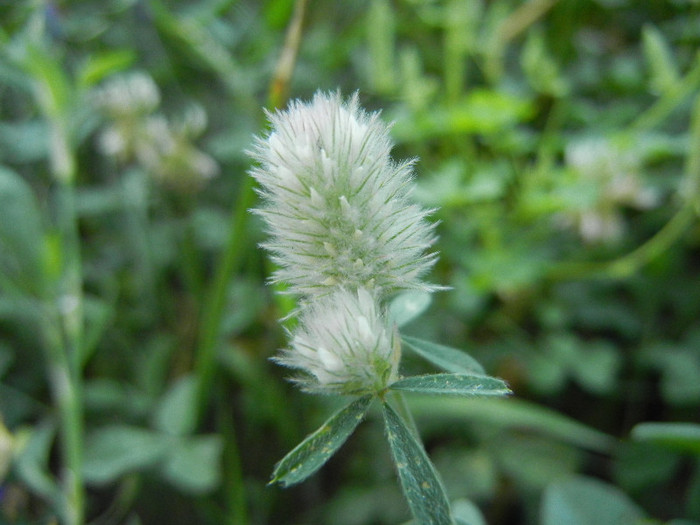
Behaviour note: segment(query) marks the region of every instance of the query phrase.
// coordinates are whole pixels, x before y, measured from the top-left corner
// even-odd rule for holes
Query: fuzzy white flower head
[[[367,113],[358,106],[357,94],[344,103],[339,93],[326,94],[318,92],[310,103],[292,102],[288,110],[268,115],[273,129],[266,137],[259,137],[251,154],[260,164],[250,172],[260,185],[264,205],[255,211],[264,218],[272,239],[264,245],[280,267],[273,280],[289,283],[291,292],[308,297],[328,293],[329,287],[367,288],[383,296],[402,289],[437,289],[420,280],[436,261],[436,254],[426,254],[426,250],[435,242],[434,227],[425,220],[429,212],[410,202],[409,194],[412,189],[412,162],[395,163],[390,156],[392,146],[388,126],[379,119],[378,113]]]
[[[279,363],[302,371],[303,375],[295,379],[305,390],[313,392],[346,394],[378,392],[397,379],[400,349],[392,331],[387,325],[384,314],[380,311],[375,297],[368,290],[361,288],[356,291],[341,289],[315,300],[302,311],[299,325],[293,334],[290,347],[275,359]]]

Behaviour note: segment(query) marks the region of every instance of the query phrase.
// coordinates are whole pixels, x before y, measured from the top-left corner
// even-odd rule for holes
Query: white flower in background
[[[290,347],[274,360],[281,364],[302,371],[303,375],[294,379],[306,390],[313,392],[346,394],[378,392],[397,379],[400,350],[392,329],[387,326],[385,314],[380,311],[375,297],[367,289],[361,288],[356,291],[338,289],[328,295],[315,300],[302,311],[299,325],[292,335]]]
[[[425,220],[429,212],[408,201],[412,185],[412,162],[395,163],[390,156],[392,146],[387,125],[381,122],[377,113],[367,113],[359,107],[356,95],[344,103],[339,94],[326,94],[318,92],[310,103],[292,102],[289,109],[269,115],[273,130],[266,136],[258,138],[251,154],[260,164],[251,173],[259,183],[264,205],[256,211],[265,221],[272,238],[265,245],[280,268],[273,277],[275,281],[289,283],[291,292],[307,297],[327,294],[333,286],[353,290],[368,288],[380,298],[401,289],[437,289],[421,280],[436,260],[436,254],[425,254],[435,240],[434,227]]]
[[[160,103],[160,93],[156,84],[150,76],[144,73],[136,71],[111,77],[107,82],[95,91],[93,98],[96,105],[104,112],[114,118],[119,118],[148,114],[155,110]]]
[[[134,72],[112,77],[94,93],[94,102],[109,120],[99,137],[99,146],[104,154],[115,157],[121,162],[136,161],[158,180],[178,189],[189,190],[218,174],[219,166],[213,158],[196,148],[192,140],[203,132],[207,123],[206,111],[199,105],[189,105],[179,119],[172,123],[162,115],[154,112],[160,103],[160,93],[154,81],[146,73]]]
[[[565,222],[575,225],[583,239],[589,242],[610,241],[618,239],[624,231],[624,223],[620,208],[626,206],[642,209],[650,208],[656,204],[657,198],[652,189],[643,187],[640,177],[641,164],[638,156],[632,151],[627,151],[603,138],[593,138],[573,142],[567,146],[565,153],[565,162],[584,182],[594,185],[596,192],[595,201],[578,209],[569,211]]]
[[[213,158],[197,149],[190,141],[183,128],[175,129],[170,124],[163,116],[157,115],[148,118],[145,123],[145,133],[147,140],[137,150],[137,159],[159,180],[173,186],[184,188],[197,185],[219,174],[219,167]]]

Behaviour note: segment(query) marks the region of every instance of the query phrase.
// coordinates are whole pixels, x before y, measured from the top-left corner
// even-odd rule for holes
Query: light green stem
[[[597,262],[580,262],[562,263],[552,267],[548,275],[552,280],[565,280],[595,278],[609,278],[618,279],[630,276],[650,261],[660,255],[672,245],[685,231],[695,217],[695,212],[691,206],[684,205],[668,223],[651,238],[633,251],[613,261]]]
[[[49,357],[48,366],[54,401],[60,418],[61,446],[63,461],[61,476],[64,496],[62,513],[64,524],[69,525],[82,525],[84,521],[85,493],[82,473],[83,453],[83,419],[81,383],[72,373],[65,346],[62,346],[60,341],[56,341],[48,353]]]
[[[54,401],[60,420],[61,446],[63,462],[61,474],[64,494],[63,522],[67,525],[82,525],[85,521],[85,490],[82,472],[83,458],[83,435],[84,431],[81,372],[82,368],[83,306],[82,274],[79,238],[75,205],[74,173],[57,174],[57,185],[55,197],[56,228],[59,250],[55,284],[48,296],[47,314],[43,318],[43,330],[46,347],[48,373]],[[67,149],[59,154],[72,157],[72,152]]]

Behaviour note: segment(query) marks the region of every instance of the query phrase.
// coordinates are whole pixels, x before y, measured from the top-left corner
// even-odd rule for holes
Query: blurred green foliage
[[[460,520],[471,523],[510,524],[700,523],[700,98],[700,11],[693,0],[559,0],[367,0],[335,3],[309,0],[289,95],[307,98],[317,89],[359,92],[362,102],[395,122],[396,157],[418,157],[416,200],[437,210],[441,258],[431,281],[448,286],[421,317],[395,311],[411,335],[467,350],[489,373],[509,380],[516,400],[411,398],[411,407]],[[269,360],[285,339],[276,320],[287,307],[264,285],[269,269],[256,245],[262,238],[259,223],[245,212],[253,203],[245,151],[262,123],[294,1],[21,0],[0,3],[0,481],[0,522],[45,524],[60,513],[61,418],[52,398],[50,352],[59,316],[82,387],[86,516],[92,523],[397,524],[409,518],[374,409],[343,450],[316,476],[291,490],[266,486],[277,460],[339,407],[334,400],[300,395]],[[405,371],[422,372],[426,365],[406,351]],[[85,330],[70,332],[73,312]]]

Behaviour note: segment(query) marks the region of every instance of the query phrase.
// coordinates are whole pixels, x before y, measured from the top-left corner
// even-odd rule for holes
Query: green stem
[[[77,378],[69,376],[67,362],[59,362],[52,372],[52,379],[54,394],[58,407],[61,420],[61,432],[63,445],[64,469],[62,475],[66,499],[66,510],[65,519],[67,524],[79,525],[84,523],[85,492],[82,472],[83,456],[83,436],[84,430],[81,383]]]
[[[198,418],[201,420],[206,410],[216,361],[216,349],[219,339],[221,323],[231,279],[245,252],[242,248],[247,233],[248,211],[254,200],[253,178],[245,175],[231,220],[229,228],[229,235],[225,250],[216,269],[215,276],[206,296],[203,311],[196,356],[195,369],[197,384],[197,396]]]
[[[60,265],[53,293],[49,294],[48,312],[44,319],[43,331],[45,336],[48,371],[54,401],[59,414],[63,463],[62,479],[64,494],[63,520],[68,525],[82,525],[85,520],[85,492],[82,472],[83,458],[83,436],[84,432],[81,371],[82,367],[83,313],[82,269],[75,203],[75,195],[72,177],[60,177],[56,191],[56,222],[60,251]]]
[[[240,187],[237,201],[231,219],[226,246],[216,269],[214,278],[206,294],[202,312],[195,362],[197,420],[202,421],[207,410],[216,364],[216,352],[220,336],[222,320],[231,279],[238,268],[245,253],[243,248],[246,238],[249,209],[253,204],[255,196],[253,178],[246,174]],[[287,33],[285,44],[276,72],[270,84],[268,99],[271,109],[281,106],[285,100],[295,63],[301,37],[301,30],[306,0],[297,0]],[[230,510],[229,521],[238,525],[248,524],[248,516],[242,504],[245,500],[239,452],[236,444],[233,423],[230,418],[224,420],[227,439],[226,465],[227,483],[227,505]],[[151,0],[150,5],[163,11],[162,4],[157,0]],[[225,63],[225,70],[232,70],[231,64]]]
[[[228,507],[225,522],[229,525],[245,525],[249,523],[240,456],[233,419],[231,412],[227,407],[222,407],[223,409],[218,411],[219,417],[219,427],[226,439],[223,455],[224,469],[226,473],[224,485]]]
[[[554,7],[558,0],[532,0],[523,3],[508,16],[501,25],[499,29],[501,43],[505,46],[509,42],[525,31],[529,27],[540,19],[550,10]]]
[[[268,109],[274,109],[282,107],[286,101],[290,82],[295,66],[299,47],[301,42],[303,22],[306,4],[306,0],[296,0],[292,17],[288,26],[285,38],[285,43],[278,61],[272,81],[270,85],[268,101]]]
[[[555,280],[573,280],[589,278],[609,278],[618,279],[628,277],[669,248],[685,231],[695,217],[695,211],[691,206],[685,205],[680,209],[668,223],[651,238],[633,251],[613,261],[597,262],[581,262],[561,263],[551,268],[548,274],[549,278]]]

